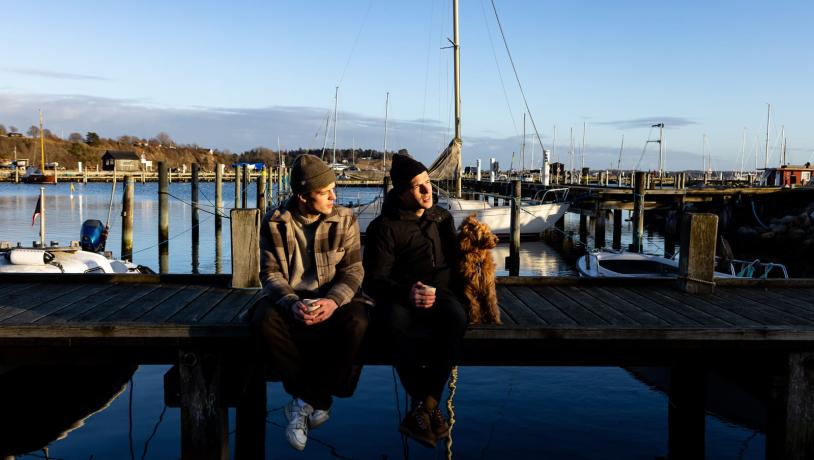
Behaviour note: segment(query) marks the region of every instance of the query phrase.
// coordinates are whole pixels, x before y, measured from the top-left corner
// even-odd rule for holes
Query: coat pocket
[[[340,248],[334,251],[329,251],[327,254],[328,263],[330,266],[334,266],[340,263],[345,256],[345,252],[344,248]]]

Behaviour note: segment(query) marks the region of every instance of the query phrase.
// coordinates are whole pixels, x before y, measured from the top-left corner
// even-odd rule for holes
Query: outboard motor
[[[96,253],[104,251],[107,233],[104,225],[101,221],[93,219],[89,219],[82,224],[80,236],[80,243],[82,250]]]

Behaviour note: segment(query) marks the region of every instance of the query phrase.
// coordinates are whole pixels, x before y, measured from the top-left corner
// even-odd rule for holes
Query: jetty
[[[556,365],[667,366],[672,370],[669,410],[669,458],[704,458],[704,376],[707,369],[723,364],[753,367],[762,364],[773,370],[773,388],[767,435],[767,459],[811,458],[814,420],[810,415],[814,407],[814,282],[807,280],[718,280],[713,294],[691,294],[676,288],[676,280],[620,280],[504,277],[497,281],[503,325],[471,325],[465,337],[461,365]],[[261,349],[253,340],[247,318],[261,290],[231,288],[229,275],[28,275],[8,274],[0,276],[0,362],[13,365],[58,364],[111,360],[175,365],[175,373],[166,377],[166,399],[181,406],[182,459],[229,459],[227,407],[237,406],[235,458],[265,458],[265,380],[260,357],[246,351]],[[366,363],[389,363],[389,358],[374,331],[362,351]]]

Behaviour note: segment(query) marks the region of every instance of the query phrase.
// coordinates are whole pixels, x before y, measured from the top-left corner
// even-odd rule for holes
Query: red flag
[[[41,197],[38,197],[38,200],[32,218],[32,223],[31,225],[33,226],[37,217],[41,214]]]

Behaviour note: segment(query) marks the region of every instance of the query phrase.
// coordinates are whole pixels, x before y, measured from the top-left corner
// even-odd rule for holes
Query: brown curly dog
[[[495,265],[490,250],[496,246],[498,239],[491,231],[489,227],[476,219],[475,214],[471,214],[460,224],[458,239],[462,257],[459,268],[464,284],[464,294],[470,305],[470,322],[476,324],[501,324],[500,315],[496,294],[495,279]]]

